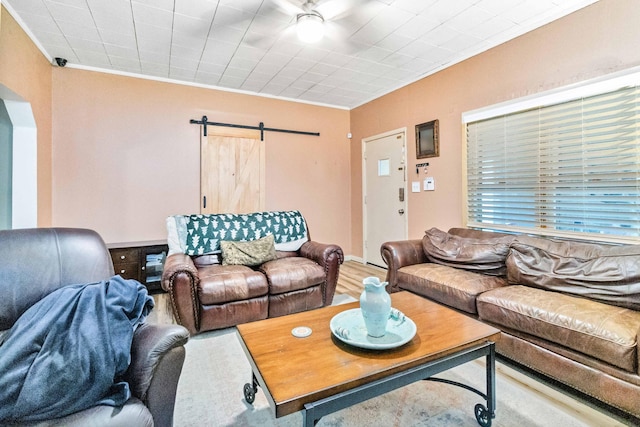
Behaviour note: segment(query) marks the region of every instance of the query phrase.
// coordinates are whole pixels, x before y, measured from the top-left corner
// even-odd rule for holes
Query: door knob
[[[404,209],[399,209],[398,212],[401,216],[402,215],[404,214]]]

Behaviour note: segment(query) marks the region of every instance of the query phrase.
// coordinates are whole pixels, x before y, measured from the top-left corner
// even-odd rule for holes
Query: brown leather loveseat
[[[382,256],[389,268],[387,278],[389,291],[407,290],[451,307],[501,329],[502,333],[496,347],[498,353],[516,362],[635,417],[640,417],[640,382],[638,338],[640,331],[640,245],[609,245],[517,235],[509,235],[454,227],[446,233],[435,228],[427,231],[422,239],[388,242],[381,246]]]
[[[340,266],[343,261],[343,250],[337,245],[320,243],[309,240],[306,223],[299,211],[271,211],[242,214],[180,215],[167,218],[169,252],[163,269],[162,288],[169,293],[175,319],[193,334],[267,318],[280,316],[330,305],[335,292]]]
[[[114,274],[113,264],[105,243],[97,233],[91,230],[71,228],[36,228],[38,229],[0,230],[0,345],[8,346],[3,349],[10,353],[9,337],[14,326],[28,309],[54,292],[75,285],[89,284],[109,280]],[[185,356],[185,344],[189,337],[187,330],[180,325],[159,325],[143,323],[138,326],[133,335],[128,369],[124,376],[132,395],[122,406],[97,405],[65,416],[57,416],[53,412],[50,419],[31,422],[27,425],[50,426],[168,426],[172,425],[177,386]],[[78,390],[84,390],[78,377],[67,379],[70,387],[58,390],[57,402],[77,398]],[[73,344],[83,342],[74,335],[74,331],[87,331],[88,325],[77,320],[65,338],[74,352],[81,353],[83,348],[72,348]],[[91,376],[93,380],[100,375],[99,367],[87,364],[81,371],[87,373],[91,368]],[[57,300],[59,306],[72,305],[61,298]],[[10,371],[1,373],[15,379]],[[78,310],[84,313],[92,313],[84,310],[79,306]],[[88,339],[99,339],[92,334]],[[44,310],[40,310],[37,315],[41,317]],[[104,331],[108,335],[112,335],[113,331]],[[93,310],[98,311],[99,307],[93,306]],[[19,422],[9,425],[24,425]],[[112,371],[105,370],[107,376]],[[38,375],[46,374],[41,370]]]

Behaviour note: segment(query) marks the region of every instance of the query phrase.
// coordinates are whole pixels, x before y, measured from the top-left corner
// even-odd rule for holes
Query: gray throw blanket
[[[137,281],[123,279],[118,275],[109,280],[91,284],[71,285],[56,290],[28,309],[15,323],[0,346],[0,422],[36,421],[64,416],[100,404],[119,407],[131,397],[129,386],[122,378],[129,366],[131,345],[135,328],[144,320],[155,304],[145,287]]]

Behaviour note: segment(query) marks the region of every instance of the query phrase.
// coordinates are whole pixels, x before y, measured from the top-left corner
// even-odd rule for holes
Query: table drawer
[[[139,264],[135,262],[133,263],[119,263],[114,265],[115,274],[121,276],[125,279],[134,279],[138,280],[139,272]]]
[[[110,251],[112,259],[114,266],[117,264],[139,263],[139,252],[137,248],[129,249],[131,248],[123,248],[121,249],[113,249]]]

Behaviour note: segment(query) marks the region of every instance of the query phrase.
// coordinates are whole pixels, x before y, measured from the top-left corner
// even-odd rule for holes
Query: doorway
[[[13,126],[5,106],[4,101],[0,98],[0,230],[12,229],[12,181],[13,159]]]
[[[0,133],[1,142],[0,155],[4,158],[0,166],[5,170],[0,175],[2,182],[0,193],[1,213],[0,229],[35,228],[38,222],[37,201],[37,130],[31,104],[0,83],[0,103],[3,103],[2,122]]]
[[[265,207],[265,163],[264,142],[260,138],[260,131],[248,129],[208,126],[208,136],[201,136],[201,213],[205,214],[224,213],[243,213],[263,211]]]
[[[408,234],[407,217],[406,158],[406,127],[367,138],[362,140],[363,152],[363,216],[364,236],[363,249],[365,263],[387,268],[380,254],[380,247],[384,242],[398,240],[405,240]]]

